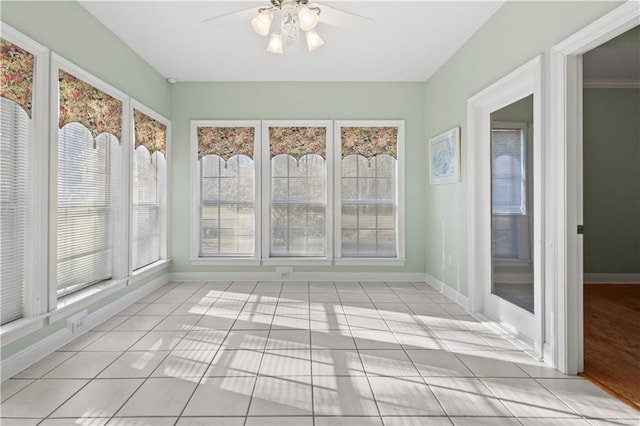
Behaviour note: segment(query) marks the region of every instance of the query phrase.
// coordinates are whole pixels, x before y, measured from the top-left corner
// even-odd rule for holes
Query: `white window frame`
[[[262,264],[270,266],[291,265],[301,266],[306,265],[331,265],[333,261],[333,202],[334,198],[333,183],[333,120],[264,120],[262,124],[262,180],[261,193],[263,194],[262,205]],[[322,257],[270,257],[271,229],[270,211],[271,207],[271,161],[269,131],[269,127],[326,127],[326,149],[325,153],[326,175],[326,201],[325,232],[326,256]]]
[[[191,198],[191,234],[190,263],[195,266],[216,265],[240,265],[255,266],[260,265],[261,251],[262,221],[261,217],[262,213],[261,204],[262,206],[261,182],[260,184],[262,159],[261,152],[261,129],[260,120],[190,120],[190,166],[191,172],[190,176]],[[200,168],[198,164],[198,140],[197,127],[254,127],[254,133],[254,213],[255,227],[254,232],[255,238],[254,243],[255,256],[245,256],[200,256],[201,225],[200,220]]]
[[[106,291],[115,287],[125,287],[129,276],[130,242],[130,226],[129,213],[130,209],[131,155],[126,155],[133,150],[129,116],[130,104],[128,95],[105,82],[59,55],[52,52],[51,57],[50,90],[50,122],[49,133],[50,139],[49,190],[49,309],[51,313],[50,321],[54,321],[58,317],[53,312],[57,310],[63,311],[80,301],[99,292]],[[115,222],[113,272],[112,279],[91,286],[60,298],[57,297],[57,208],[58,140],[59,94],[58,79],[59,69],[68,72],[91,85],[122,102],[122,131],[120,145],[122,152],[120,165],[122,173],[116,185],[119,196],[115,206]]]
[[[133,179],[135,163],[134,159],[135,151],[135,135],[134,126],[135,126],[133,114],[134,109],[142,113],[166,126],[166,147],[164,155],[166,165],[165,188],[160,194],[159,206],[160,212],[160,259],[152,264],[145,266],[133,271],[132,247],[133,243],[132,237],[133,233],[132,227],[129,231],[129,237],[128,241],[130,254],[129,259],[128,271],[130,276],[136,276],[166,262],[171,257],[170,248],[170,207],[171,148],[171,124],[170,120],[151,109],[137,100],[130,98],[130,104],[128,118],[130,125],[130,149],[129,151],[130,163],[128,189],[130,199],[129,208],[129,214],[130,226],[133,227],[133,194],[131,193],[133,186]]]
[[[334,122],[334,139],[336,148],[334,152],[334,191],[335,207],[334,211],[335,221],[335,264],[350,266],[369,266],[373,265],[396,266],[402,266],[406,263],[405,232],[405,161],[404,156],[405,124],[404,120],[339,120]],[[342,148],[341,131],[343,127],[398,127],[397,142],[396,185],[396,233],[397,257],[368,258],[364,257],[343,258],[341,251],[341,214]]]
[[[49,83],[50,50],[3,22],[0,26],[0,36],[8,41],[17,45],[35,56],[32,108],[32,116],[30,123],[33,139],[27,147],[26,178],[26,202],[27,212],[24,271],[25,275],[23,299],[23,317],[1,326],[0,336],[3,341],[11,341],[40,327],[43,319],[49,308],[47,279],[48,275],[48,252],[41,249],[48,246],[49,207],[48,200],[48,185],[47,185],[50,149],[46,134],[48,122]]]

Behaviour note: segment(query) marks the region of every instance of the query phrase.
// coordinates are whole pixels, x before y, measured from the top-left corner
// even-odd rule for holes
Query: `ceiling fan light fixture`
[[[299,21],[300,28],[304,31],[308,31],[313,30],[317,26],[318,22],[318,15],[319,9],[312,9],[302,3],[298,8],[297,12]]]
[[[308,51],[311,52],[317,49],[325,43],[316,31],[312,29],[313,30],[305,31],[306,42],[307,40]]]
[[[268,51],[272,53],[282,54],[283,52],[283,40],[282,36],[280,32],[276,31],[277,32],[272,33],[267,50]]]
[[[271,11],[267,9],[264,9],[255,17],[251,20],[251,25],[253,30],[258,34],[262,36],[268,35],[272,20],[273,20],[273,15]]]

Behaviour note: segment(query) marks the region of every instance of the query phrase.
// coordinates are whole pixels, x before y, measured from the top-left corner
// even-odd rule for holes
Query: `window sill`
[[[171,263],[171,259],[161,259],[153,263],[144,267],[138,269],[132,272],[131,279],[129,285],[133,284],[142,280],[160,271]]]
[[[67,317],[89,306],[102,298],[114,293],[126,287],[128,283],[127,278],[121,279],[114,279],[97,284],[63,297],[58,300],[56,308],[50,312],[49,325]]]
[[[262,260],[262,264],[266,266],[328,266],[332,265],[332,260],[328,258],[300,257],[279,257],[275,258],[267,258]]]
[[[392,258],[336,258],[335,261],[335,265],[344,266],[371,266],[375,265],[384,266],[404,266],[406,263],[406,259]]]
[[[44,314],[36,317],[26,318],[21,318],[0,326],[0,340],[4,346],[20,339],[40,329],[45,325],[48,314]]]
[[[236,265],[253,266],[259,266],[261,262],[259,259],[252,258],[232,257],[203,257],[190,260],[192,266],[232,266]]]

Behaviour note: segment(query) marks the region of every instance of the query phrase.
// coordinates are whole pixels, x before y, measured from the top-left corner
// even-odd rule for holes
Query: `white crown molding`
[[[583,82],[583,88],[596,89],[640,89],[640,80],[623,80],[601,79],[585,79]]]

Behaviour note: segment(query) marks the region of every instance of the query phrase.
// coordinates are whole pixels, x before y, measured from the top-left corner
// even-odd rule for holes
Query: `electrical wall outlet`
[[[281,278],[289,278],[291,275],[293,271],[293,267],[276,267],[276,272],[279,276]]]
[[[66,326],[75,334],[79,329],[83,327],[88,317],[88,310],[84,310],[66,319]]]

